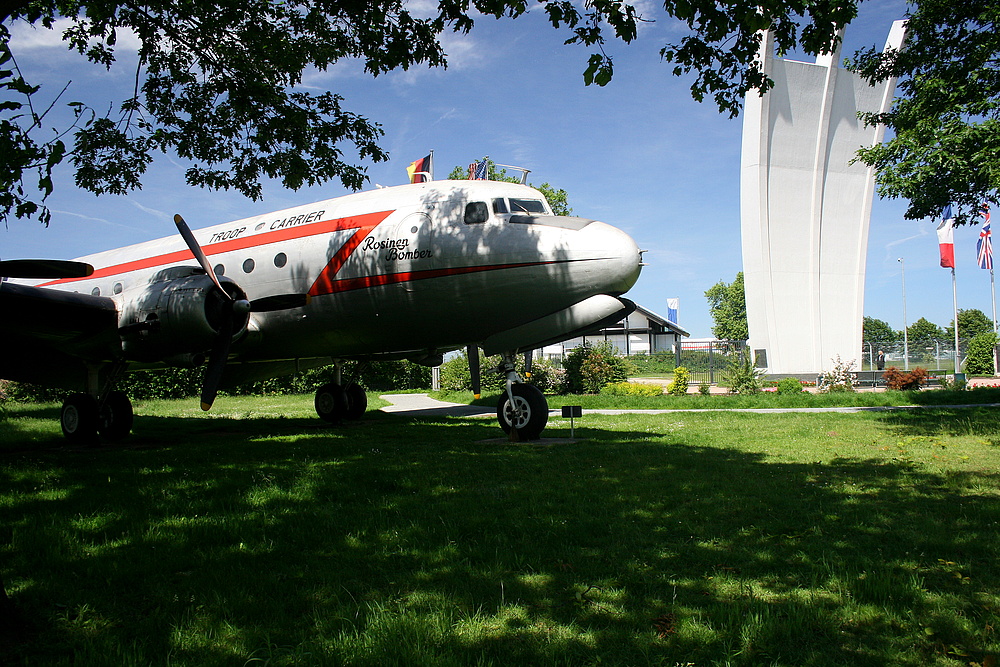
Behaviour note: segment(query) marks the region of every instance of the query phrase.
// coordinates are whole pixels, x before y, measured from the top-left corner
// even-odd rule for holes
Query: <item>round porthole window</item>
[[[225,266],[221,263],[216,265],[213,269],[214,273],[218,276],[221,276],[225,274]]]
[[[285,253],[278,253],[274,258],[274,263],[275,267],[280,268],[284,267],[287,262],[287,257]]]
[[[118,282],[114,284],[113,289],[113,293],[116,295],[121,294],[123,290],[123,284],[120,282]]]
[[[101,291],[99,287],[94,287],[91,293],[94,296],[99,296],[101,295]]]
[[[248,274],[252,272],[255,267],[255,263],[253,259],[248,258],[244,262],[242,266],[243,271]]]

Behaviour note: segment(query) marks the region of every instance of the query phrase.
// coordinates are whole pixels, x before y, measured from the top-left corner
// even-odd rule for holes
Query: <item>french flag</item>
[[[951,204],[949,204],[944,207],[942,214],[942,220],[940,224],[937,228],[937,234],[939,242],[940,254],[940,266],[946,268],[955,268],[954,249],[953,233],[954,219]]]

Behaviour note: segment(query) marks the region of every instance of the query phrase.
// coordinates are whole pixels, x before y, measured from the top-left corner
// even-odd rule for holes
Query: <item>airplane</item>
[[[642,254],[630,235],[606,223],[581,217],[555,216],[541,192],[523,184],[476,180],[427,182],[374,189],[192,231],[180,214],[173,218],[180,234],[69,260],[0,260],[0,378],[64,388],[72,392],[62,406],[60,420],[65,438],[80,443],[121,440],[133,430],[133,408],[126,394],[114,388],[124,372],[149,368],[206,366],[200,407],[210,409],[220,388],[334,364],[334,381],[317,388],[314,406],[319,417],[330,422],[361,418],[368,404],[363,387],[342,380],[344,361],[406,359],[429,366],[439,365],[446,353],[467,348],[476,395],[480,386],[479,347],[488,355],[501,354],[502,363],[494,370],[507,380],[496,412],[501,428],[514,439],[538,440],[549,416],[546,398],[515,371],[514,357],[621,320],[636,307],[621,296],[638,280]]]

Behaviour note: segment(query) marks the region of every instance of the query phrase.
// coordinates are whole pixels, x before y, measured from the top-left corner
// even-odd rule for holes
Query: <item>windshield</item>
[[[521,212],[528,213],[547,214],[548,212],[543,200],[531,199],[509,198],[510,210],[513,213]]]

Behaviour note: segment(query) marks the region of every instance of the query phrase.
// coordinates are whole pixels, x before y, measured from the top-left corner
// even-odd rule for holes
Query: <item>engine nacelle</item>
[[[133,361],[171,363],[171,359],[192,359],[211,349],[217,340],[228,312],[233,312],[233,303],[219,293],[212,280],[199,269],[187,267],[178,267],[158,273],[151,283],[124,305],[119,329],[126,358]],[[235,312],[233,316],[233,339],[237,338],[245,332],[249,319],[249,312]],[[219,277],[224,289],[237,301],[247,299],[243,290],[230,279]]]

